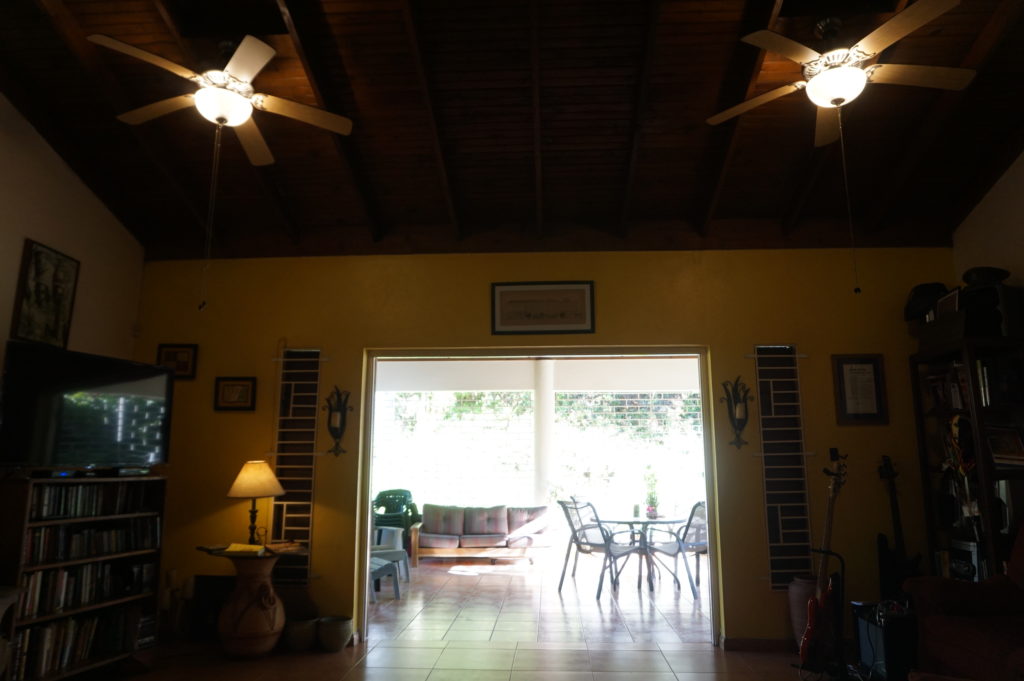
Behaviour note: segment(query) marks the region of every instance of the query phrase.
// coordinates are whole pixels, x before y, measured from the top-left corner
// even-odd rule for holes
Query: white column
[[[555,371],[554,360],[548,359],[539,359],[534,362],[535,421],[534,428],[535,435],[534,456],[534,503],[538,505],[547,503],[551,454],[553,447],[555,409],[554,390],[554,375]]]

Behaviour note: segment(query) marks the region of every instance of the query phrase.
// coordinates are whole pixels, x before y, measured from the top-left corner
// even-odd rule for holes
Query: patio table
[[[638,575],[638,588],[640,588],[643,580],[643,569],[645,562],[647,567],[647,577],[650,591],[654,589],[654,570],[658,568],[649,545],[649,528],[653,525],[661,525],[676,526],[685,524],[687,519],[665,517],[651,518],[644,516],[636,516],[627,518],[602,518],[600,522],[603,525],[629,525],[631,537],[638,538],[640,543],[639,555],[641,559]],[[678,576],[666,566],[665,567],[672,575],[678,585]]]

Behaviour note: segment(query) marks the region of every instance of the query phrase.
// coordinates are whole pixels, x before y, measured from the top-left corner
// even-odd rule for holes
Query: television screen
[[[173,377],[170,368],[95,355],[68,351],[40,344],[8,341],[0,393],[0,464],[61,468],[147,467],[167,461]]]

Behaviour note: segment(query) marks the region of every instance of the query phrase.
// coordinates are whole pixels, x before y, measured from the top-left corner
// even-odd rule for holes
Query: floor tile
[[[495,649],[453,648],[449,647],[444,650],[436,661],[435,667],[446,669],[502,670],[511,670],[514,657],[516,651],[512,649]]]
[[[365,665],[371,667],[418,668],[432,668],[443,653],[443,649],[433,648],[382,648],[378,647],[370,651],[366,656]]]
[[[591,669],[591,663],[589,651],[583,650],[554,650],[518,649],[513,664],[513,670],[583,671]]]

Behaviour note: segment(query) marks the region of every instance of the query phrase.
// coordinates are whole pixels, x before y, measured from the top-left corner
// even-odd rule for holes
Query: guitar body
[[[833,575],[821,597],[811,597],[808,602],[808,623],[800,645],[800,667],[809,671],[822,671],[836,658],[836,612],[835,590],[839,575]]]

